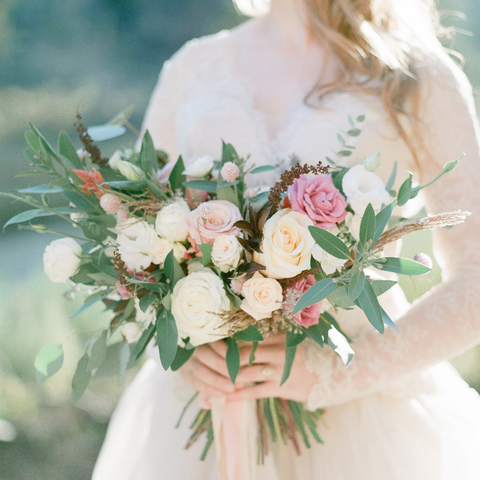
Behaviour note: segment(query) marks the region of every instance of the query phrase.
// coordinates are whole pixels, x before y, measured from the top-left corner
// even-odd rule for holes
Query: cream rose
[[[382,204],[388,204],[390,201],[390,197],[381,178],[373,172],[369,171],[362,165],[357,165],[353,167],[344,175],[342,184],[344,192],[347,197],[347,201],[358,215],[363,216],[365,210],[370,202],[376,214],[380,211]]]
[[[76,273],[81,263],[80,255],[82,254],[82,247],[72,238],[67,237],[52,241],[46,248],[43,256],[44,270],[51,281],[55,283],[66,283],[68,279]]]
[[[315,243],[308,229],[309,226],[313,226],[313,222],[306,215],[286,209],[282,209],[269,219],[265,224],[263,231],[263,239],[261,248],[264,254],[254,253],[254,260],[266,266],[265,274],[269,277],[274,278],[291,278],[310,268],[310,261],[313,247]]]
[[[182,242],[186,240],[188,233],[187,216],[190,212],[187,202],[183,198],[179,198],[162,208],[157,215],[155,224],[155,228],[158,234],[171,242]]]
[[[242,255],[243,249],[236,236],[232,235],[220,235],[214,241],[212,249],[212,262],[223,272],[227,272],[236,268],[239,264]]]
[[[192,345],[196,346],[215,341],[228,335],[228,330],[223,319],[216,315],[224,310],[228,311],[232,307],[231,302],[226,293],[222,280],[210,270],[206,270],[190,274],[177,282],[171,295],[172,305],[172,312],[175,318],[179,334],[179,339],[189,337]]]
[[[243,301],[239,307],[258,321],[265,318],[271,318],[272,312],[281,308],[283,297],[282,288],[279,282],[272,278],[266,278],[257,271],[253,276],[243,284],[242,291]]]

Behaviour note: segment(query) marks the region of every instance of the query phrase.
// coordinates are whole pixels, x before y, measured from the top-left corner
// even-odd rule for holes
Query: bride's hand
[[[306,402],[312,388],[318,381],[318,377],[307,370],[305,364],[308,358],[306,345],[302,343],[297,346],[296,354],[288,380],[280,387],[285,358],[285,334],[276,334],[270,336],[264,341],[258,344],[253,365],[249,366],[248,361],[252,343],[242,343],[240,348],[241,356],[241,368],[237,377],[235,391],[226,395],[229,401],[275,397]]]

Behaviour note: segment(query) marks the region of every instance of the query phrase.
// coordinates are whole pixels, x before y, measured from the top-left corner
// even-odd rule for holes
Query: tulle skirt
[[[283,454],[275,443],[271,446],[269,468],[257,466],[256,480],[480,480],[480,400],[478,394],[463,381],[453,367],[445,362],[397,381],[387,389],[325,410],[325,424],[319,428],[324,444],[313,444],[311,449],[304,448],[301,457],[290,446]],[[187,479],[216,480],[216,463],[214,446],[203,463],[199,460],[204,444],[204,438],[187,450],[184,447],[190,435],[189,427],[198,411],[197,405],[192,405],[186,414],[180,427],[174,428],[186,403],[175,394],[176,385],[175,374],[164,372],[158,361],[149,359],[122,397],[112,417],[106,439],[93,474],[93,480],[183,480]]]

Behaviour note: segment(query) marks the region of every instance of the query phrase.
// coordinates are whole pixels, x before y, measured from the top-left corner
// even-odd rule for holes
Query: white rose
[[[272,312],[281,308],[283,297],[282,288],[277,280],[270,278],[266,278],[257,271],[252,278],[243,283],[242,292],[244,299],[239,307],[258,321],[265,318],[271,318]]]
[[[156,318],[156,313],[155,309],[151,304],[147,309],[145,313],[140,307],[140,302],[138,297],[134,297],[134,302],[136,314],[135,315],[136,322],[143,324],[144,328],[155,322]]]
[[[349,170],[343,178],[343,190],[347,197],[347,201],[356,213],[363,216],[365,210],[370,202],[376,214],[380,211],[382,204],[388,204],[390,201],[390,197],[381,178],[373,172],[369,171],[362,165],[356,165]]]
[[[351,234],[355,239],[358,243],[359,239],[360,227],[362,219],[362,216],[358,215],[355,214],[355,215],[350,212],[348,212],[345,218],[345,222]]]
[[[132,239],[139,237],[144,232],[145,226],[145,221],[139,218],[135,217],[130,217],[122,221],[118,221],[114,230],[116,233],[123,234]]]
[[[139,326],[136,322],[127,322],[121,326],[121,332],[127,343],[133,343],[137,341],[138,341],[142,334],[141,330]]]
[[[254,253],[254,260],[267,267],[263,273],[272,278],[291,278],[310,268],[310,261],[313,247],[315,243],[308,229],[309,226],[313,226],[313,222],[305,215],[284,208],[272,216],[265,224],[263,231],[263,239],[261,248],[264,254]]]
[[[227,272],[236,268],[239,264],[242,255],[243,249],[236,236],[232,235],[220,235],[214,241],[212,249],[212,262],[223,272]]]
[[[175,318],[179,334],[179,343],[181,338],[190,337],[190,343],[195,346],[215,341],[228,335],[228,327],[224,326],[225,321],[215,314],[230,310],[232,305],[230,300],[226,294],[222,280],[211,271],[207,270],[190,274],[177,282],[171,295],[172,305],[172,313]]]
[[[44,270],[51,281],[55,283],[66,283],[68,279],[76,273],[81,263],[80,255],[82,254],[82,247],[72,238],[67,237],[52,241],[46,248],[43,256]]]
[[[337,258],[323,250],[319,245],[315,245],[312,251],[312,254],[317,261],[320,262],[322,269],[327,275],[332,274],[336,271],[340,271],[345,263],[347,262],[347,259],[341,259]]]
[[[196,159],[185,168],[183,174],[188,176],[197,178],[206,176],[210,172],[214,165],[214,159],[209,155],[204,155]]]
[[[182,242],[186,240],[188,233],[187,216],[190,212],[187,202],[182,198],[178,198],[174,202],[167,205],[160,210],[156,217],[155,228],[158,234],[171,242]]]

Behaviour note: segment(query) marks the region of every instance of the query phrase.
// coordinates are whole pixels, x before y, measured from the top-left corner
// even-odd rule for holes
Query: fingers
[[[192,356],[207,366],[212,370],[218,373],[226,378],[229,378],[228,370],[226,365],[225,356],[220,355],[218,352],[221,351],[221,347],[216,344],[221,342],[216,342],[211,344],[203,345],[197,348]]]
[[[244,389],[234,391],[234,392],[227,395],[227,401],[238,401],[252,399],[259,399],[261,398],[278,396],[278,385],[273,381],[269,382],[266,382],[244,388]]]
[[[257,364],[263,363],[276,364],[278,363],[283,365],[285,354],[285,348],[284,343],[275,343],[263,345],[264,342],[260,342],[255,352],[255,358],[254,363]],[[251,349],[251,343],[246,345],[242,345],[240,349],[240,366],[246,366],[249,364],[249,360]]]
[[[265,364],[254,364],[254,365],[241,368],[237,376],[236,383],[240,383],[259,382],[263,382],[269,380],[278,379],[275,377],[278,377],[276,368]]]

